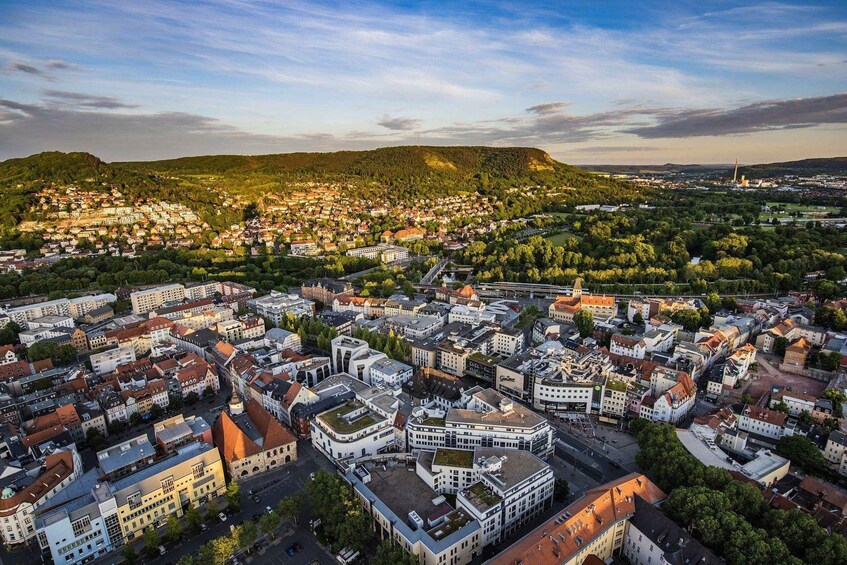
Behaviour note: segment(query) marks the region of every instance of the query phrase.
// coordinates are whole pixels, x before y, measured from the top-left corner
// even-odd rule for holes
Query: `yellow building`
[[[108,485],[116,502],[118,514],[124,539],[130,541],[141,537],[144,529],[152,525],[158,527],[164,524],[169,515],[182,516],[190,503],[194,506],[225,493],[226,487],[223,464],[217,449],[204,443],[192,443],[182,448],[175,454]]]

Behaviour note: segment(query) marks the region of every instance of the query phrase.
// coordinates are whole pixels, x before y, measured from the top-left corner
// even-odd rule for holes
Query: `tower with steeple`
[[[232,391],[232,395],[229,404],[229,412],[231,416],[235,416],[244,413],[244,405],[238,394],[235,386],[233,386]]]
[[[572,298],[578,299],[582,297],[582,282],[581,278],[576,278],[573,286],[572,293]]]

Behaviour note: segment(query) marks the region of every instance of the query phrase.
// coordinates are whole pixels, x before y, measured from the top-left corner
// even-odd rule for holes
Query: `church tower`
[[[581,278],[577,278],[574,283],[572,291],[572,297],[576,299],[581,298],[582,294],[582,283]]]
[[[235,386],[233,386],[231,398],[229,404],[229,411],[231,416],[235,416],[240,414],[244,412],[244,407],[243,403],[239,397]]]

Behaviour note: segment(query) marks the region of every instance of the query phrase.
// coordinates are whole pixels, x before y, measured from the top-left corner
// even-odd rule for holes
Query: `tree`
[[[211,541],[211,545],[214,558],[214,563],[219,564],[225,563],[238,549],[237,538],[232,535],[225,535]]]
[[[280,521],[280,515],[276,511],[272,511],[272,512],[262,515],[259,521],[259,528],[262,533],[268,534],[276,530],[279,525]]]
[[[276,509],[277,513],[284,519],[291,521],[296,527],[299,512],[301,511],[304,505],[303,497],[298,493],[293,495],[282,498],[279,502]]]
[[[157,403],[153,403],[150,410],[150,415],[153,420],[158,420],[163,414],[163,409]]]
[[[183,555],[176,563],[176,565],[197,565],[192,555]]]
[[[232,510],[236,512],[241,509],[240,488],[237,482],[232,480],[227,487],[226,496],[228,507]]]
[[[836,371],[840,366],[841,360],[841,356],[839,352],[832,352],[828,353],[820,352],[819,358],[820,368],[826,371]]]
[[[206,521],[212,521],[218,519],[219,510],[216,504],[213,500],[209,500],[206,504],[205,513],[205,517]]]
[[[197,562],[198,564],[203,565],[215,564],[215,552],[213,546],[213,542],[211,541],[199,547]]]
[[[207,399],[213,397],[215,394],[214,390],[211,386],[207,386],[204,390],[203,394],[203,398]]]
[[[105,439],[99,429],[91,427],[86,432],[86,441],[85,439],[86,446],[90,448],[94,451],[98,451],[102,449],[105,445]]]
[[[134,412],[129,418],[129,423],[131,427],[137,426],[141,421],[141,416],[138,412]]]
[[[258,536],[258,530],[256,524],[250,520],[245,520],[241,525],[237,527],[235,532],[233,532],[233,536],[236,537],[238,547],[241,548],[249,546],[253,544]]]
[[[567,481],[563,479],[556,479],[554,483],[554,498],[557,502],[561,502],[566,501],[570,493],[569,490],[569,485]]]
[[[133,565],[137,559],[137,555],[133,546],[128,543],[124,548],[122,553],[124,558],[124,562],[128,565]]]
[[[709,310],[710,313],[715,313],[722,307],[722,302],[720,296],[715,292],[710,292],[703,300],[704,303]]]
[[[753,400],[752,396],[748,394],[743,394],[742,397],[741,402],[744,404],[753,404]]]
[[[635,325],[640,326],[644,325],[644,321],[643,317],[640,312],[636,312],[633,317],[632,322]]]
[[[417,563],[417,560],[390,539],[385,539],[380,542],[374,555],[370,561],[371,565],[413,565]]]
[[[166,523],[166,539],[173,544],[180,540],[183,532],[183,526],[179,519],[173,514],[169,514]]]
[[[784,356],[787,347],[789,343],[788,339],[782,336],[778,336],[774,341],[773,345],[772,350],[774,354],[781,357]]]
[[[788,459],[793,463],[801,467],[804,471],[809,472],[824,468],[824,461],[821,452],[816,444],[804,436],[797,435],[782,437],[777,444],[777,452]]]
[[[194,392],[190,392],[185,396],[185,401],[186,405],[191,406],[195,404],[196,404],[199,399],[198,393]]]
[[[593,333],[594,327],[594,322],[593,315],[588,309],[580,309],[573,315],[573,321],[581,337],[588,337]]]
[[[201,529],[201,525],[203,520],[197,508],[190,504],[185,514],[185,520],[187,525],[189,529],[193,534],[197,534]]]
[[[109,434],[117,434],[123,431],[126,425],[123,421],[118,420],[114,420],[109,423],[107,427]]]
[[[833,413],[836,417],[841,418],[843,411],[843,403],[847,400],[847,396],[835,387],[824,391],[822,397],[832,401],[833,407]]]
[[[150,558],[154,558],[159,555],[159,549],[160,541],[159,536],[155,528],[150,526],[143,531],[144,549],[145,552]]]
[[[783,400],[782,400],[774,406],[774,410],[781,412],[782,412],[787,415],[791,412],[790,411],[789,407],[785,401]]]

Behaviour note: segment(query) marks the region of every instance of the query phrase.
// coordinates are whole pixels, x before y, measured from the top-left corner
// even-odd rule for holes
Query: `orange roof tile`
[[[67,404],[57,408],[56,413],[62,424],[67,428],[73,427],[82,424],[73,404]]]
[[[616,523],[632,516],[635,510],[635,495],[639,496],[650,504],[654,504],[666,498],[666,494],[642,474],[633,473],[615,481],[591,489],[581,498],[566,508],[554,518],[542,524],[490,561],[494,564],[513,565],[520,562],[535,565],[558,565],[567,561]]]

